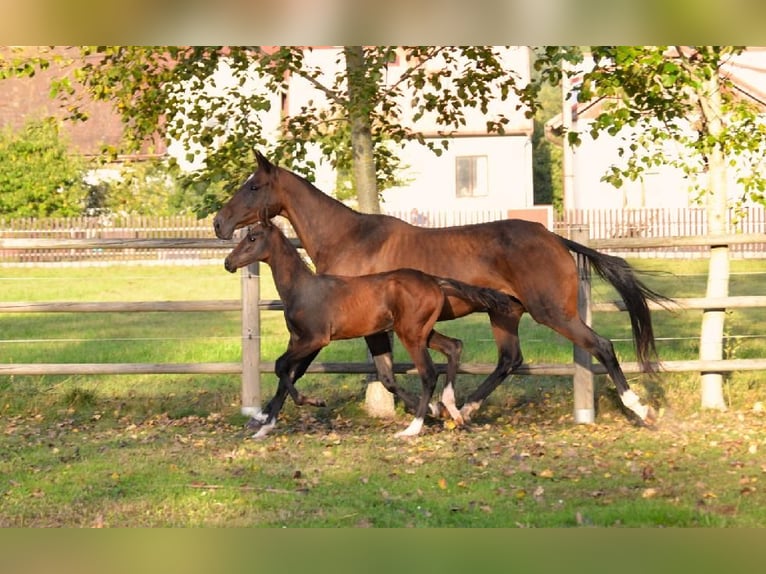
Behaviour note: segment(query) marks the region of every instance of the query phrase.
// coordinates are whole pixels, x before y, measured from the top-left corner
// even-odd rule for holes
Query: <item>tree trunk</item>
[[[350,104],[349,109],[350,134],[353,158],[352,169],[354,182],[358,199],[359,210],[366,213],[380,213],[380,208],[377,185],[376,172],[370,117],[371,95],[376,88],[375,84],[370,84],[367,78],[363,48],[359,46],[345,46],[344,51]]]
[[[721,145],[715,144],[709,156],[708,173],[707,214],[709,235],[723,235],[726,231],[727,200],[726,181],[726,164]],[[700,345],[700,360],[720,360],[724,358],[723,351],[725,309],[711,309],[703,312]],[[727,244],[711,246],[706,297],[727,297],[729,292],[729,261]],[[708,127],[710,135],[718,139],[723,129],[721,118],[721,104],[718,78],[715,74],[709,83],[708,99],[701,99],[701,105]],[[723,372],[703,372],[701,376],[701,407],[724,410],[726,406],[723,394]]]
[[[346,67],[346,76],[348,84],[350,133],[352,152],[352,174],[358,201],[358,209],[365,213],[380,213],[370,116],[371,96],[375,86],[368,84],[363,46],[344,46],[344,52]],[[365,409],[371,416],[385,418],[394,416],[395,412],[393,395],[387,391],[382,383],[372,377],[368,377],[365,398]],[[368,361],[373,360],[368,351]]]

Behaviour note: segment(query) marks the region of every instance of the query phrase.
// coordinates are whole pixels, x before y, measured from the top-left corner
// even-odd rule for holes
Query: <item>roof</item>
[[[11,78],[0,80],[0,127],[10,127],[17,131],[30,120],[54,117],[63,120],[68,114],[66,107],[59,101],[50,97],[50,86],[53,79],[70,75],[76,67],[76,63],[65,65],[53,63],[49,69],[35,72],[32,77]],[[123,125],[120,116],[108,102],[96,101],[80,90],[77,94],[81,101],[83,111],[89,116],[86,122],[72,121],[63,122],[63,131],[73,148],[83,155],[99,155],[104,145],[119,146],[123,132]],[[73,48],[61,47],[24,47],[20,53],[31,56],[39,54],[49,56],[53,53],[64,57],[79,58],[79,51]],[[163,154],[166,148],[164,144],[158,140],[146,146],[142,153],[131,157]],[[16,53],[11,53],[11,48],[0,49],[0,55],[10,58],[17,57]]]

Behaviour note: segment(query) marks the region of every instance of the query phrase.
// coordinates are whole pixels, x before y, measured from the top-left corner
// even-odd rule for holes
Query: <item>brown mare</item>
[[[288,391],[296,404],[322,405],[321,401],[305,397],[296,390],[294,384],[304,373],[319,351],[332,341],[366,336],[393,329],[412,358],[422,381],[423,390],[412,423],[398,436],[414,436],[420,432],[436,383],[437,371],[426,348],[432,348],[445,354],[448,360],[447,377],[443,402],[453,416],[460,417],[454,402],[453,382],[456,376],[462,346],[461,342],[436,332],[433,328],[438,319],[447,319],[475,311],[506,311],[512,303],[511,297],[490,289],[475,287],[450,279],[437,278],[413,269],[402,269],[362,276],[346,277],[331,275],[315,275],[303,261],[295,248],[277,227],[266,221],[249,227],[248,233],[225,259],[225,268],[231,272],[256,261],[262,261],[271,266],[275,285],[284,305],[286,322],[290,336],[287,351],[276,361],[275,371],[279,379],[277,392],[259,417],[255,417],[262,425],[254,438],[264,437],[273,428]]]
[[[470,284],[492,288],[513,296],[518,302],[505,313],[491,311],[489,315],[499,354],[497,367],[468,397],[460,412],[467,421],[484,399],[523,361],[518,332],[521,315],[526,311],[538,322],[548,326],[588,352],[604,365],[616,386],[622,403],[647,424],[655,421],[654,411],[631,390],[619,364],[611,342],[588,327],[577,315],[578,275],[571,251],[585,256],[598,273],[614,286],[622,298],[630,317],[637,357],[645,371],[652,371],[651,358],[656,355],[652,324],[647,299],[662,302],[668,300],[642,284],[624,259],[604,254],[553,233],[540,224],[516,219],[444,228],[419,228],[391,216],[356,212],[322,192],[305,179],[271,163],[257,152],[258,167],[216,215],[213,225],[218,238],[229,239],[237,228],[279,215],[289,220],[319,273],[359,275],[405,267],[419,269],[429,274],[457,279]],[[398,392],[393,377],[389,339],[384,333],[366,337],[382,382],[393,392]],[[414,400],[398,393],[409,410],[415,408]]]

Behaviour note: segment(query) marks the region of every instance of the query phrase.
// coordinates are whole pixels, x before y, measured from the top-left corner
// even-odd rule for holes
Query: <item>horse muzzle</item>
[[[225,269],[231,273],[235,273],[238,269],[236,265],[231,261],[229,257],[226,257],[224,264]]]
[[[231,239],[233,235],[234,229],[224,223],[223,219],[219,213],[214,219],[213,224],[214,229],[216,236],[220,239],[226,240]]]

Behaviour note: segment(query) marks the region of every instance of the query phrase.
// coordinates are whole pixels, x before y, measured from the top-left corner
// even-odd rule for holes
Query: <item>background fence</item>
[[[211,257],[217,264],[234,243],[212,239],[210,221],[189,218],[144,219],[151,224],[143,228],[121,223],[80,228],[47,222],[0,232],[0,254],[7,262],[28,264],[41,261],[92,260],[96,257],[111,261],[168,259],[168,253],[183,253],[196,258]],[[257,266],[252,266],[242,274],[242,301],[95,303],[46,303],[0,302],[0,313],[142,311],[212,311],[242,309],[242,363],[123,364],[0,364],[0,375],[183,373],[242,373],[242,410],[260,406],[260,372],[273,372],[274,364],[260,362],[260,311],[267,309],[281,309],[278,301],[261,300]],[[577,239],[597,249],[623,251],[643,249],[658,250],[701,250],[712,241],[701,236],[668,238],[661,236],[612,237],[601,239],[588,239],[587,233]],[[766,358],[709,362],[695,360],[663,362],[661,367],[667,372],[754,370],[766,370]],[[604,373],[600,365],[591,366],[587,364],[523,365],[517,373],[531,375],[576,375],[586,370],[584,393],[592,399],[592,373]],[[696,299],[678,300],[682,307],[692,309],[766,306],[766,296],[725,297],[717,300]],[[746,253],[745,246],[755,246],[752,253],[761,253],[766,239],[762,230],[756,233],[736,234],[714,240],[714,244],[731,244],[734,251]],[[339,364],[314,363],[308,372],[346,373],[373,373],[372,364],[360,362]],[[461,365],[461,373],[486,375],[494,369],[494,364]],[[622,303],[600,303],[595,311],[623,311]],[[396,363],[396,373],[415,373],[412,364]],[[625,373],[638,372],[638,364],[623,363]],[[73,226],[76,220],[64,220]]]
[[[126,261],[152,261],[190,263],[214,260],[219,254],[216,248],[210,248],[203,244],[180,243],[160,249],[134,240],[213,238],[212,218],[199,219],[194,216],[145,216],[103,217],[0,220],[0,238],[39,239],[54,241],[77,240],[133,240],[132,245],[120,250],[106,250],[96,243],[80,246],[73,244],[65,249],[53,244],[38,243],[37,247],[11,248],[0,246],[0,263],[36,263],[74,262],[87,263]],[[700,208],[656,209],[571,210],[555,218],[555,230],[565,230],[573,226],[588,228],[588,241],[623,239],[647,239],[656,240],[703,236],[707,234],[707,218],[705,210]],[[484,222],[506,217],[504,210],[488,210],[464,212],[423,210],[416,212],[393,212],[388,213],[421,226],[436,227]],[[601,244],[602,248],[613,253],[649,257],[698,257],[706,248],[702,245],[690,245],[677,242],[660,244],[656,241],[650,250],[645,242],[638,247],[626,247],[622,244]],[[729,212],[727,227],[728,234],[766,234],[766,209],[762,205]],[[766,257],[766,241],[732,244],[731,251],[733,257]],[[288,235],[292,233],[289,223],[282,219],[281,225]]]

